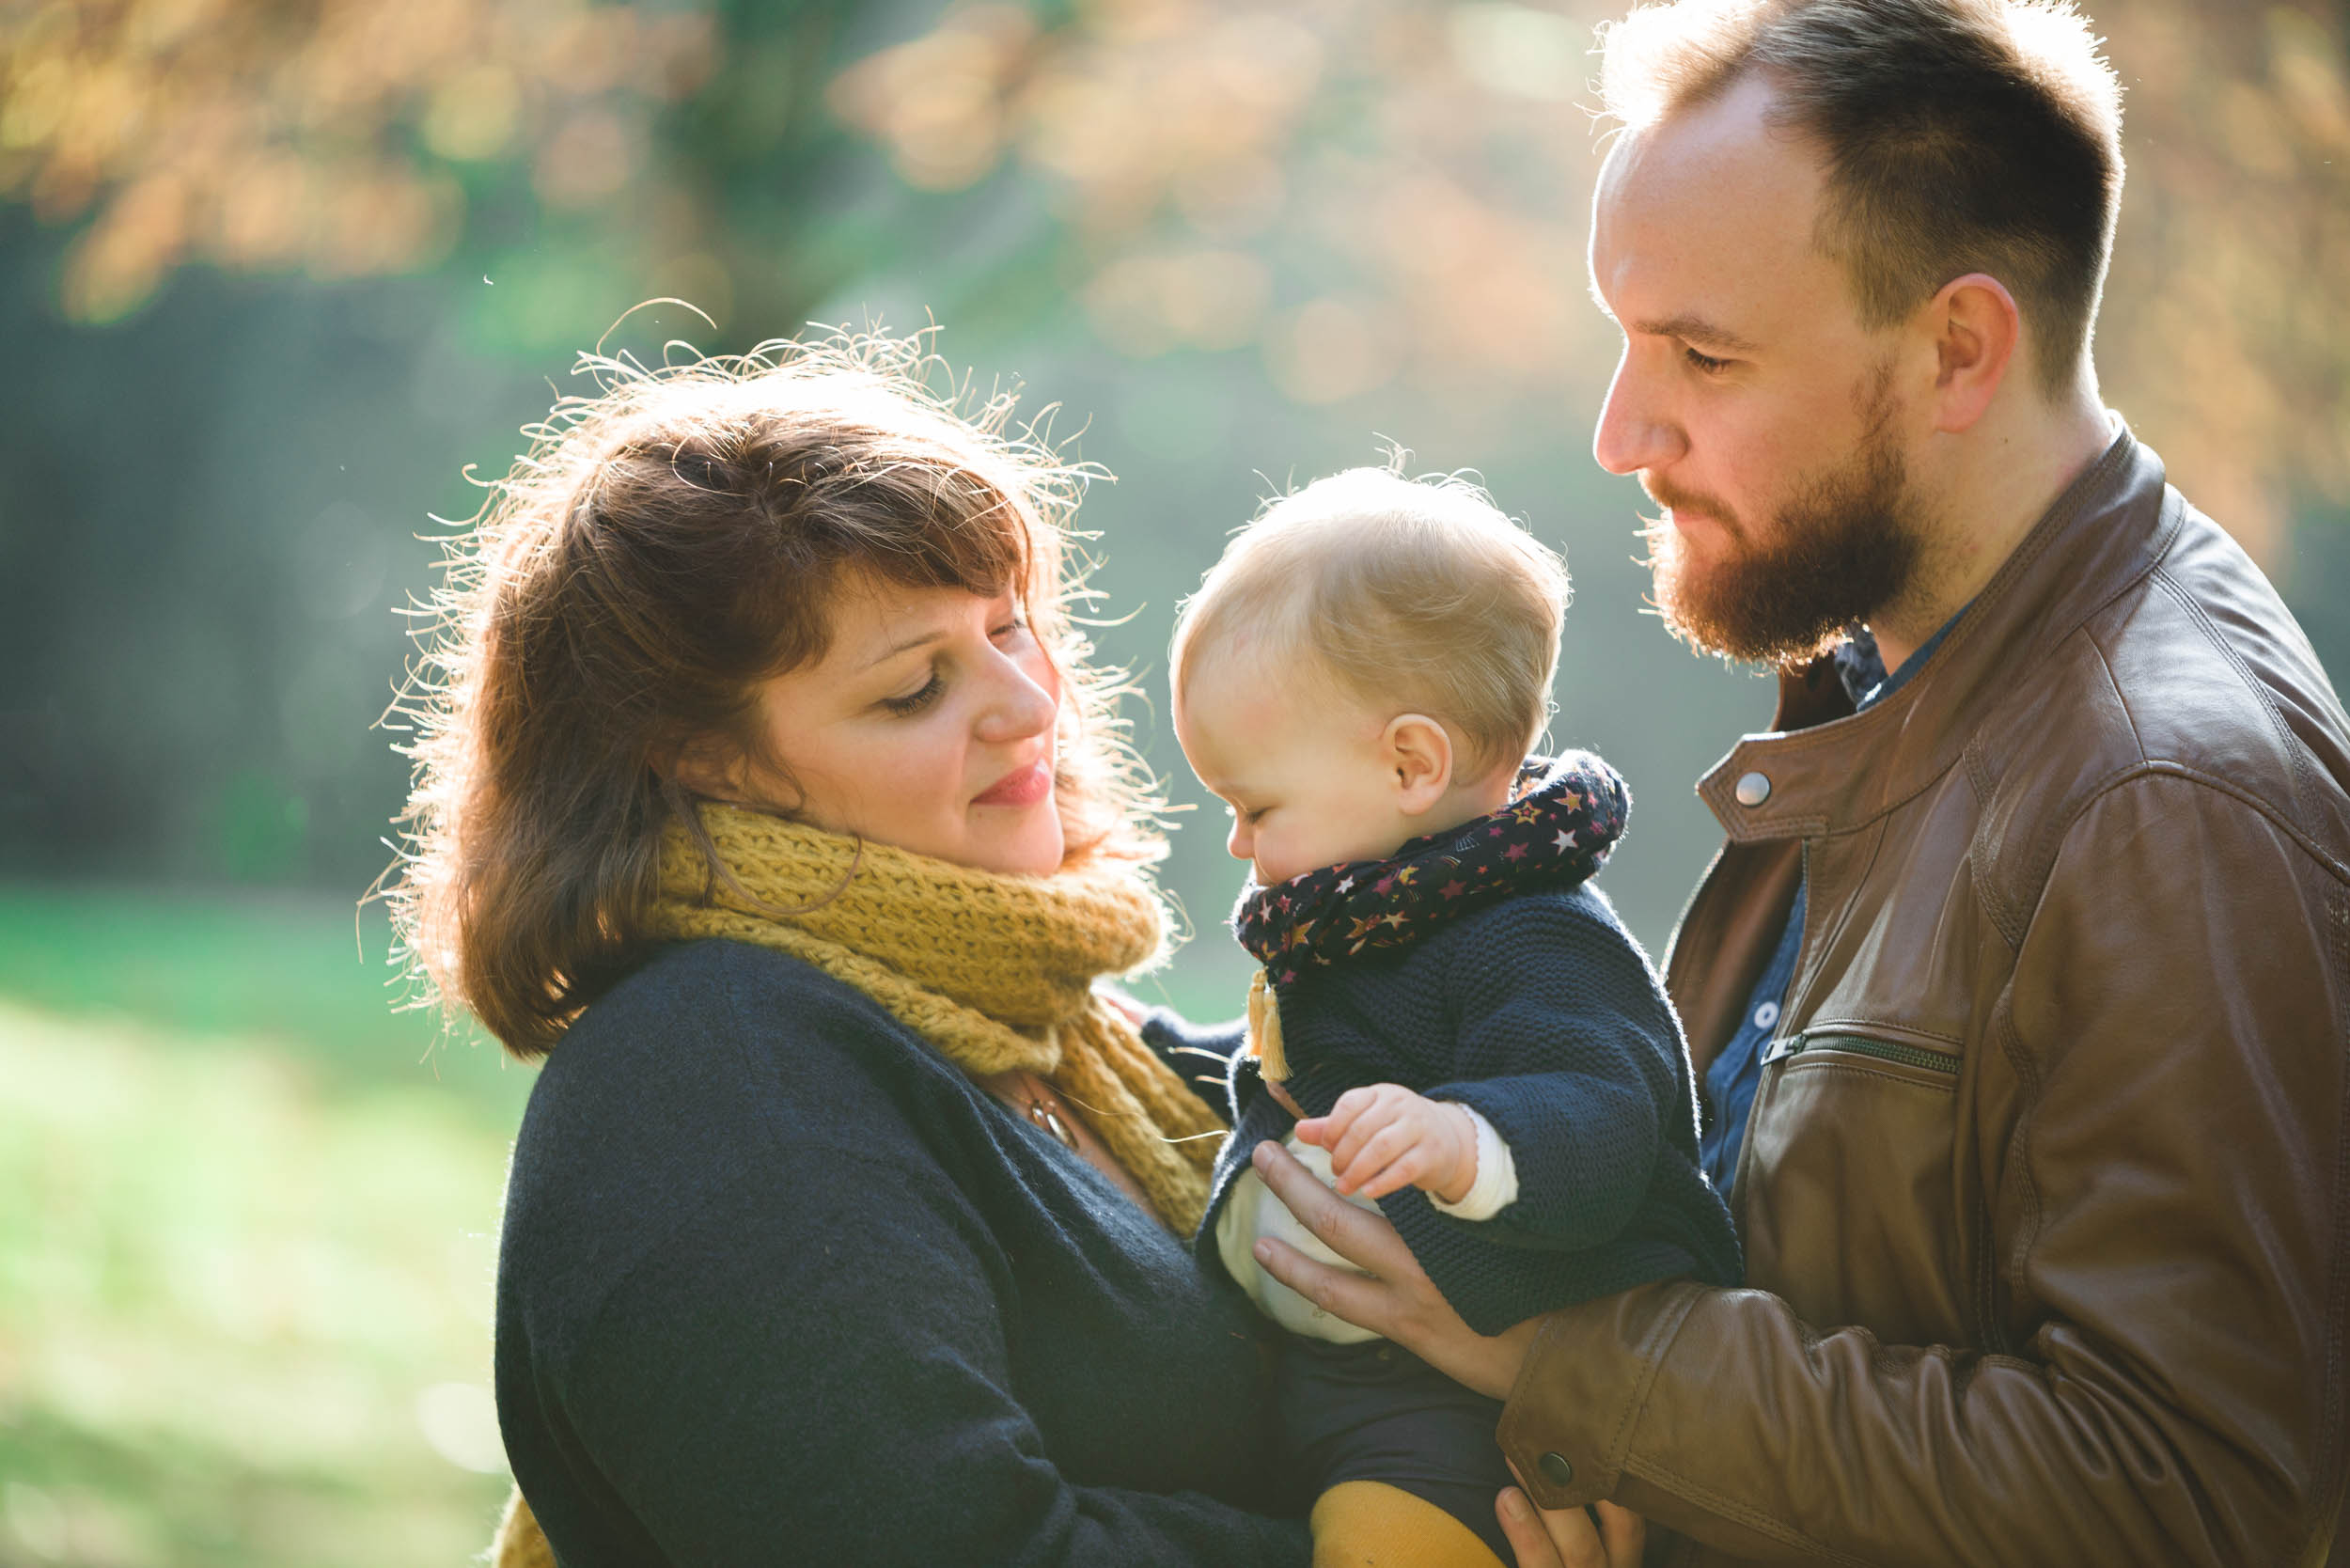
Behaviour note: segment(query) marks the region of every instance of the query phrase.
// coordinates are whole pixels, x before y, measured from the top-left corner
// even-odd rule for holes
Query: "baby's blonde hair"
[[[1246,630],[1270,667],[1330,679],[1342,692],[1397,713],[1420,712],[1443,723],[1464,753],[1461,778],[1478,778],[1523,760],[1545,721],[1570,581],[1562,558],[1502,513],[1480,487],[1454,475],[1410,480],[1391,466],[1356,468],[1323,478],[1273,503],[1236,536],[1178,616],[1170,661],[1177,698],[1206,651],[1227,647]]]

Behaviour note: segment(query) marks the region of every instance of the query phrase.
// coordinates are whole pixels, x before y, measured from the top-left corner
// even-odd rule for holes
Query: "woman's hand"
[[[1310,1232],[1367,1275],[1353,1274],[1317,1262],[1277,1239],[1259,1239],[1254,1255],[1269,1274],[1320,1308],[1402,1345],[1455,1380],[1494,1399],[1507,1398],[1538,1325],[1531,1320],[1497,1336],[1482,1336],[1466,1325],[1434,1285],[1386,1219],[1340,1199],[1277,1143],[1261,1142],[1251,1155],[1255,1168],[1271,1191]]]
[[[1637,1568],[1645,1544],[1645,1522],[1638,1514],[1604,1500],[1594,1505],[1598,1517],[1595,1524],[1590,1511],[1578,1507],[1551,1511],[1536,1510],[1524,1491],[1512,1487],[1499,1494],[1496,1504],[1498,1521],[1512,1548],[1518,1568]]]

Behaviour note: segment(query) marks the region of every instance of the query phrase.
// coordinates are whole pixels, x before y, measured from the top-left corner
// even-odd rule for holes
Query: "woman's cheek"
[[[937,831],[923,824],[936,822],[951,810],[942,780],[938,729],[932,722],[900,723],[858,759],[853,776],[861,819],[881,830],[879,836],[908,845]]]
[[[970,797],[988,781],[974,781],[967,776],[972,715],[964,713],[940,716],[940,722],[927,729],[918,759],[903,775],[901,788],[919,798],[933,802],[939,812],[960,816],[968,806]]]

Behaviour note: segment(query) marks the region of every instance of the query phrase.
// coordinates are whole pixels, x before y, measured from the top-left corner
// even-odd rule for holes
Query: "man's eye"
[[[890,713],[901,715],[910,715],[930,706],[943,691],[945,682],[934,669],[928,681],[918,691],[903,696],[883,698],[881,705]]]
[[[1708,355],[1692,347],[1684,346],[1683,352],[1685,359],[1691,366],[1701,373],[1709,375],[1717,374],[1729,367],[1731,361]]]

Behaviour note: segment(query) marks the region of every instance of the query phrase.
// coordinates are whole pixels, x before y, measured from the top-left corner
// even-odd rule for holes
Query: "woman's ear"
[[[675,745],[652,760],[653,770],[671,778],[695,796],[728,804],[745,804],[748,762],[740,746],[718,737],[705,736]]]
[[[1405,713],[1392,720],[1382,734],[1384,759],[1394,781],[1397,808],[1408,817],[1422,814],[1443,798],[1453,783],[1454,755],[1449,733],[1438,720],[1418,713]]]

